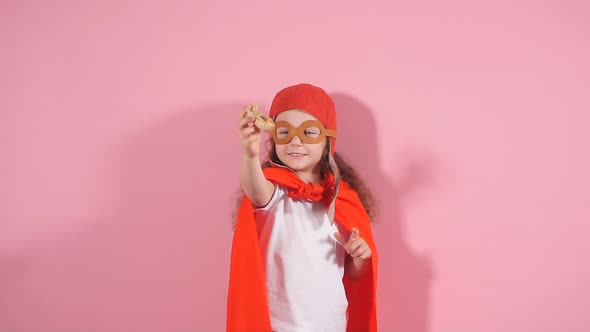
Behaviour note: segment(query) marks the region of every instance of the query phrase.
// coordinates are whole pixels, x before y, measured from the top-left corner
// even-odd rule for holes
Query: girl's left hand
[[[352,232],[349,239],[345,239],[343,235],[338,232],[334,233],[336,239],[344,248],[348,254],[350,254],[352,258],[359,259],[367,259],[371,257],[372,252],[368,245],[364,239],[360,237],[358,229],[352,227]]]

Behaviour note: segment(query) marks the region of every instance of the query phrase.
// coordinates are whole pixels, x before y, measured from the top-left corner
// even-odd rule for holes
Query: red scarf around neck
[[[244,195],[239,211],[232,244],[227,309],[226,332],[271,332],[270,320],[267,299],[263,261],[259,246],[258,235],[254,215],[253,207],[246,195]],[[378,256],[373,237],[369,217],[356,192],[346,182],[342,181],[336,199],[335,221],[351,232],[353,227],[359,229],[360,235],[368,244],[372,253],[370,264],[361,278],[355,280],[348,278],[346,272],[343,281],[348,301],[348,317],[347,332],[377,332],[376,311],[376,296]],[[278,167],[264,168],[266,178],[277,185],[285,186],[289,191],[289,197],[323,202],[327,206],[330,201],[334,180],[331,174],[319,185],[306,183],[290,170]]]

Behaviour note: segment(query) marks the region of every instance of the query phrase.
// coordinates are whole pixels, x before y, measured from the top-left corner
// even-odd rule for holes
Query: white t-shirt
[[[345,332],[347,322],[346,312],[348,304],[342,280],[344,269],[345,250],[336,240],[333,234],[338,230],[337,223],[330,224],[326,209],[322,203],[290,198],[286,189],[277,184],[272,199],[264,208],[254,208],[262,256],[265,267],[266,283],[272,330],[278,332]]]

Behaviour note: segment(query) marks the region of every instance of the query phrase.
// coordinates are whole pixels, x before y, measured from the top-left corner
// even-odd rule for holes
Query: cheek
[[[311,153],[318,158],[320,158],[324,156],[327,152],[326,147],[323,143],[322,145],[315,146],[311,149],[310,150]]]
[[[275,151],[279,157],[280,156],[285,155],[285,146],[287,145],[281,145],[277,144],[276,146],[275,144]]]

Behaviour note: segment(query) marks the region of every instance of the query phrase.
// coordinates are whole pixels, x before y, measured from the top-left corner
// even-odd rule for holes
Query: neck
[[[319,172],[310,172],[296,171],[297,176],[302,180],[307,183],[311,183],[320,184],[322,181],[321,177]]]

